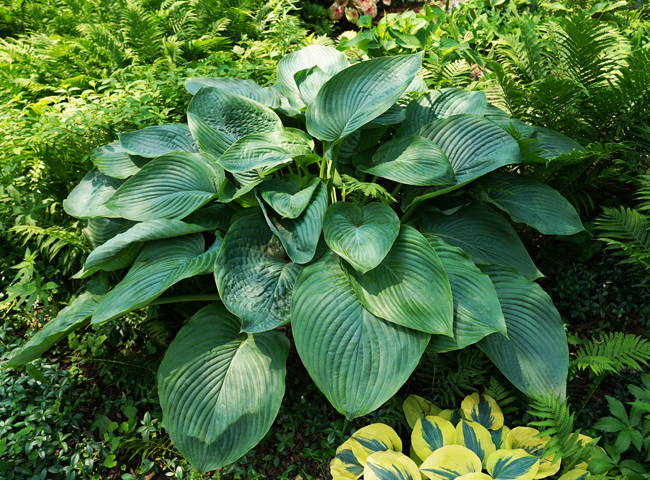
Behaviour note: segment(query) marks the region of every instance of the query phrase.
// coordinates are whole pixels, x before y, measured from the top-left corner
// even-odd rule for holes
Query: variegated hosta
[[[504,213],[547,234],[571,235],[583,229],[576,212],[556,191],[519,173],[521,139],[535,144],[547,159],[580,146],[559,134],[523,124],[487,102],[484,93],[450,89],[428,92],[418,75],[422,55],[380,58],[351,65],[343,54],[332,48],[312,46],[287,56],[278,64],[278,85],[265,89],[250,81],[230,78],[189,78],[186,89],[194,96],[188,108],[187,124],[154,126],[120,135],[119,140],[92,152],[95,167],[72,192],[64,205],[68,213],[87,222],[86,234],[95,249],[76,278],[88,279],[88,289],[33,338],[9,363],[14,366],[29,362],[72,331],[90,322],[98,325],[155,302],[221,300],[201,310],[184,326],[167,351],[158,376],[165,426],[178,449],[201,471],[218,468],[239,458],[257,443],[271,426],[284,393],[284,368],[290,341],[275,329],[290,322],[297,350],[310,375],[335,408],[349,418],[367,414],[389,399],[411,375],[425,349],[443,353],[476,343],[520,390],[564,394],[568,355],[564,329],[549,297],[533,281],[541,275]],[[201,274],[208,294],[185,297],[164,292],[181,280]],[[380,185],[402,203],[389,205],[362,194],[350,195],[350,176],[376,192]],[[404,108],[403,96],[408,91],[423,93]],[[122,280],[109,288],[105,271]]]

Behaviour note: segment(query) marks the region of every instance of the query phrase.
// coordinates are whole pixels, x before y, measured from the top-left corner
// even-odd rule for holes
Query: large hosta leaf
[[[270,168],[283,163],[289,162],[294,157],[311,154],[314,146],[313,140],[305,133],[296,129],[286,129],[278,132],[250,134],[238,140],[226,150],[218,160],[218,164],[228,171],[233,172],[245,172],[256,169]]]
[[[481,91],[470,92],[454,88],[445,88],[438,90],[431,91],[410,102],[406,109],[404,122],[400,128],[398,135],[402,136],[413,134],[426,125],[436,120],[459,114],[470,114],[483,116],[488,105],[485,93]]]
[[[139,171],[150,159],[133,155],[129,155],[122,147],[119,141],[94,149],[91,155],[91,158],[96,168],[106,176],[118,179],[125,179]]]
[[[369,456],[364,468],[364,480],[421,480],[421,475],[415,462],[407,456],[399,452],[389,451],[377,452]]]
[[[312,178],[308,183],[306,188],[302,189],[302,180],[298,175],[292,174],[288,174],[279,179],[272,179],[261,184],[259,188],[259,194],[273,209],[284,218],[295,219],[305,210],[319,182],[317,178]]]
[[[326,188],[322,181],[318,180],[318,184],[305,210],[296,219],[285,218],[267,206],[258,193],[257,197],[267,222],[273,233],[278,236],[291,260],[296,263],[303,264],[311,261],[314,256],[320,235],[322,230],[324,214],[327,207],[327,195]]]
[[[127,266],[138,254],[145,242],[201,232],[208,229],[198,225],[189,224],[179,220],[159,219],[138,223],[125,232],[114,237],[96,249],[87,257],[82,275],[77,278],[84,278],[107,266],[109,271],[113,270],[112,265],[121,261],[119,257],[124,256],[130,260],[125,261]]]
[[[446,156],[436,144],[425,138],[417,136],[406,136],[396,138],[382,145],[372,157],[372,165],[360,165],[358,170],[409,185],[436,185],[453,184],[455,177],[453,169]]]
[[[90,170],[64,201],[63,204],[65,212],[74,217],[84,219],[89,219],[101,217],[117,217],[119,216],[107,208],[103,205],[118,189],[124,181],[115,178],[109,177],[97,170]]]
[[[350,419],[366,414],[374,410],[394,395],[416,367],[429,339],[428,334],[406,328],[373,316],[358,300],[341,266],[339,257],[332,252],[328,252],[316,262],[303,268],[294,287],[292,314],[292,329],[297,349],[302,361],[316,384],[336,409]]]
[[[546,159],[551,159],[570,152],[574,150],[582,151],[586,150],[582,146],[567,136],[543,127],[535,127],[531,137],[537,141],[535,147],[541,149],[541,156]]]
[[[270,88],[264,88],[251,80],[227,77],[221,77],[217,78],[209,77],[194,77],[186,79],[185,87],[190,94],[195,95],[201,87],[214,87],[226,90],[239,95],[256,101],[266,106],[274,109],[279,107],[281,103],[279,93]]]
[[[131,132],[119,134],[121,145],[126,152],[132,155],[136,155],[147,158],[154,158],[172,152],[188,152],[192,153],[198,151],[187,124],[166,124],[154,126]]]
[[[324,219],[323,230],[325,240],[331,249],[346,260],[357,270],[364,273],[377,267],[388,253],[399,233],[400,227],[399,219],[393,210],[389,207],[380,203],[372,203],[365,206],[342,202],[336,202],[327,209]]]
[[[332,77],[317,66],[314,66],[297,72],[294,76],[294,79],[297,87],[300,93],[300,99],[304,105],[308,105],[312,103],[321,87]]]
[[[290,261],[279,239],[270,230],[261,212],[257,208],[258,214],[240,217],[229,229],[218,257],[215,272],[216,284],[225,306],[242,320],[242,332],[259,332],[269,330],[290,321],[292,290],[301,267]]]
[[[216,304],[202,309],[183,327],[169,347],[158,371],[158,389],[165,427],[175,446],[200,472],[217,469],[233,462],[245,454],[259,442],[269,430],[278,412],[285,390],[285,364],[289,349],[289,339],[277,332],[268,332],[252,335],[240,333],[241,322],[220,305]]]
[[[112,212],[130,220],[141,221],[157,219],[181,219],[216,197],[225,176],[221,167],[212,163],[213,157],[205,154],[183,153],[170,153],[157,158],[148,164],[139,172],[122,185],[105,204]]]
[[[24,345],[20,349],[10,360],[7,364],[7,367],[15,367],[30,362],[39,357],[51,347],[88,322],[95,310],[101,297],[88,292],[84,292],[72,303],[67,307],[61,310],[55,318],[51,320]]]
[[[88,240],[90,245],[93,249],[98,247],[115,236],[128,230],[131,226],[135,225],[135,222],[120,218],[95,218],[87,220],[87,223],[83,230]]]
[[[316,66],[327,75],[331,77],[348,67],[349,63],[346,56],[344,54],[333,48],[316,45],[311,45],[299,51],[291,53],[282,58],[278,64],[277,73],[278,82],[282,92],[294,108],[303,108],[305,105],[301,98],[300,91],[295,79],[296,73],[310,68]]]
[[[282,124],[280,118],[269,108],[255,101],[220,88],[208,87],[203,87],[195,94],[188,108],[188,122],[192,135],[199,145],[201,149],[217,157],[221,155],[237,140],[249,134],[273,132],[282,130]]]
[[[455,173],[457,185],[472,180],[506,165],[520,163],[521,157],[518,143],[509,133],[483,117],[475,115],[463,114],[438,120],[420,129],[417,134],[430,140],[437,144],[447,156]]]
[[[495,172],[481,179],[481,185],[487,190],[482,198],[507,212],[515,222],[524,222],[545,234],[570,235],[578,233],[584,229],[575,208],[557,191],[549,186],[521,175]]]
[[[529,137],[534,131],[534,127],[530,126],[519,120],[512,117],[501,109],[492,105],[488,104],[484,116],[488,119],[501,127],[501,128],[508,129],[514,128],[525,138]]]
[[[377,316],[394,323],[428,333],[452,335],[453,315],[452,293],[449,281],[441,262],[434,250],[420,233],[412,227],[402,226],[398,236],[389,252],[380,264],[374,269],[362,274],[348,266],[346,270],[350,278],[351,284],[365,308]]]
[[[551,299],[540,286],[527,280],[515,271],[505,267],[493,265],[481,268],[483,272],[489,275],[495,287],[507,325],[508,338],[498,333],[489,336],[480,341],[478,345],[517,388],[527,394],[531,391],[538,394],[553,392],[563,398],[565,394],[568,368],[568,350],[566,336],[560,317]]]
[[[390,108],[406,90],[421,66],[422,53],[410,55],[379,58],[359,63],[347,68],[334,76],[320,89],[316,98],[306,111],[307,129],[312,136],[327,141],[339,140],[380,115]]]
[[[541,274],[533,262],[514,229],[510,225],[503,217],[482,202],[474,202],[449,215],[426,209],[422,210],[419,215],[421,231],[437,236],[446,242],[461,249],[477,264],[499,264],[514,268],[527,278],[532,279],[539,278]]]
[[[481,272],[464,252],[459,248],[451,246],[438,237],[428,234],[424,236],[437,253],[448,276],[451,286],[454,309],[453,329],[454,337],[439,335],[433,336],[428,347],[428,351],[437,352],[443,352],[461,349],[477,342],[491,333],[500,332],[506,335],[506,325],[496,292],[489,277]]]
[[[126,313],[145,306],[178,281],[194,276],[212,273],[223,239],[217,236],[214,243],[206,252],[203,234],[192,234],[185,236],[154,241],[147,244],[137,258],[132,268],[118,285],[106,295],[98,307],[92,319],[92,323],[97,324],[116,318]]]

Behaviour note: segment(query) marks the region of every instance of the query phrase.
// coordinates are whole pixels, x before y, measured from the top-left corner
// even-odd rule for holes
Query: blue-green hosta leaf
[[[393,210],[389,207],[380,203],[373,203],[363,206],[342,202],[336,202],[328,207],[324,217],[323,230],[325,240],[330,248],[362,274],[377,267],[388,253],[399,233],[400,227],[399,219]]]
[[[401,106],[397,104],[393,104],[390,108],[367,124],[363,128],[375,128],[379,126],[386,126],[395,125],[400,123],[404,121],[405,117],[405,110]]]
[[[523,222],[535,228],[543,234],[570,235],[581,232],[584,228],[574,207],[557,191],[551,187],[535,180],[516,174],[494,172],[481,179],[481,184],[486,190],[482,198],[507,212],[514,222]]]
[[[472,180],[506,165],[520,163],[521,157],[518,143],[509,133],[483,117],[475,115],[463,114],[441,119],[427,125],[418,130],[417,134],[430,140],[437,144],[447,156],[455,173],[457,185]]]
[[[130,220],[141,221],[157,219],[181,219],[216,197],[220,187],[225,178],[222,168],[212,163],[213,157],[205,154],[187,153],[171,153],[159,157],[146,165],[142,170],[125,182],[105,204],[112,212]]]
[[[122,147],[127,153],[147,158],[155,158],[168,153],[175,152],[186,152],[193,153],[198,152],[193,138],[187,125],[185,124],[167,124],[154,126],[131,132],[119,134],[120,142]]]
[[[406,92],[415,92],[422,93],[426,92],[428,88],[426,84],[422,78],[420,76],[416,75],[411,82],[407,88]]]
[[[67,307],[61,310],[55,318],[51,320],[24,345],[20,349],[10,360],[7,364],[7,367],[15,367],[30,362],[39,357],[51,347],[88,322],[89,317],[93,314],[97,306],[101,296],[94,295],[89,292],[85,292]]]
[[[260,178],[244,186],[239,187],[232,182],[227,177],[222,183],[219,190],[219,202],[228,203],[234,200],[246,207],[258,205],[257,198],[253,196],[252,202],[249,200],[256,186],[262,183],[263,179]]]
[[[436,120],[459,114],[470,114],[483,116],[488,105],[485,93],[480,91],[471,92],[454,88],[445,88],[438,90],[431,91],[411,101],[406,109],[404,122],[400,128],[398,134],[400,136],[415,134],[419,129]]]
[[[421,480],[421,475],[415,462],[407,456],[399,452],[389,451],[377,452],[369,456],[364,467],[364,480]]]
[[[486,118],[498,125],[502,128],[507,129],[514,128],[521,134],[523,138],[528,138],[533,133],[535,128],[511,116],[502,110],[490,104],[488,104],[484,114],[485,118]]]
[[[532,280],[542,275],[533,262],[517,234],[507,220],[482,202],[474,202],[449,215],[424,209],[419,214],[421,231],[426,234],[431,234],[439,237],[446,242],[461,249],[477,264],[496,264],[508,266],[514,268],[527,278]]]
[[[453,329],[454,337],[439,335],[433,336],[427,349],[432,352],[444,352],[461,349],[477,342],[491,333],[500,332],[506,335],[506,323],[494,287],[489,277],[481,272],[464,252],[459,248],[451,246],[440,238],[426,233],[424,236],[437,253],[448,276],[450,282],[454,307]]]
[[[322,140],[333,142],[343,138],[388,110],[406,90],[421,66],[422,52],[412,55],[385,57],[362,62],[347,68],[334,76],[322,87],[313,103],[306,110],[307,131],[313,136]]]
[[[497,450],[488,457],[486,468],[492,477],[496,480],[533,480],[539,469],[540,459],[527,453],[525,450],[519,449],[513,450]]]
[[[405,136],[395,138],[381,146],[372,157],[372,166],[359,165],[360,171],[409,185],[438,185],[453,184],[455,177],[453,169],[446,156],[438,146],[428,139],[417,136]]]
[[[336,409],[350,419],[369,413],[391,398],[409,377],[417,365],[429,339],[429,335],[388,322],[374,316],[362,306],[352,288],[341,266],[339,257],[333,252],[328,252],[316,262],[303,268],[295,284],[292,305],[292,329],[297,349],[302,361],[315,383]]]
[[[225,306],[242,320],[242,331],[252,333],[270,330],[280,325],[288,323],[290,319],[292,290],[301,266],[290,261],[277,236],[272,233],[258,208],[258,214],[240,217],[228,230],[218,257],[215,270],[215,278],[218,289]]]
[[[181,236],[206,231],[207,229],[198,225],[189,224],[179,220],[157,219],[138,223],[125,232],[114,237],[96,249],[88,256],[84,265],[83,273],[77,274],[76,278],[84,278],[107,266],[113,271],[114,262],[120,262],[119,257],[124,256],[129,259],[127,265],[135,258],[146,242],[156,240]]]
[[[560,317],[550,298],[539,285],[529,281],[510,268],[494,265],[481,268],[483,272],[489,275],[495,287],[505,317],[508,333],[508,338],[498,333],[486,337],[477,344],[516,387],[526,394],[530,391],[540,394],[552,392],[564,398],[566,391],[566,383],[568,368],[568,350],[566,336]]]
[[[308,183],[306,188],[302,189],[302,180],[298,175],[290,174],[284,176],[280,179],[272,179],[261,184],[259,188],[259,194],[273,209],[284,218],[297,218],[304,210],[307,206],[318,184],[318,178],[312,178]]]
[[[214,204],[209,204],[193,212],[186,217],[182,219],[184,223],[202,226],[206,230],[213,231],[218,229],[224,232],[228,230],[232,216],[235,212],[232,207],[223,203],[212,203]]]
[[[277,73],[278,83],[283,94],[293,108],[300,109],[306,105],[301,98],[299,89],[294,76],[301,71],[316,66],[330,77],[347,68],[349,65],[347,58],[344,54],[333,48],[316,45],[311,45],[288,55],[282,58],[278,64]]]
[[[294,79],[300,95],[300,99],[306,106],[312,103],[320,89],[331,77],[317,66],[314,66],[297,72],[294,76]]]
[[[286,129],[282,131],[267,133],[253,133],[239,139],[228,148],[218,160],[218,164],[228,171],[233,172],[246,172],[256,169],[272,168],[277,165],[288,162],[294,157],[311,154],[315,143],[308,134],[296,129]]]
[[[321,233],[325,211],[327,207],[327,192],[323,181],[319,181],[305,210],[296,219],[284,218],[266,205],[260,197],[258,192],[257,198],[271,231],[278,236],[291,260],[296,263],[303,264],[311,261],[314,256]]]
[[[154,241],[147,244],[136,259],[134,265],[120,283],[111,290],[103,299],[92,318],[92,323],[97,324],[116,318],[131,311],[144,307],[170,287],[181,280],[194,276],[212,273],[223,239],[217,236],[213,245],[206,252],[203,234],[192,234],[184,236]]]
[[[252,80],[227,77],[221,77],[217,78],[211,77],[192,77],[185,80],[185,88],[190,94],[195,95],[201,87],[214,87],[226,90],[239,95],[256,101],[270,108],[274,109],[279,107],[281,103],[279,93],[270,88],[265,88],[260,86]]]
[[[282,122],[275,112],[258,102],[223,89],[211,87],[203,87],[194,96],[188,107],[188,124],[193,137],[197,142],[201,150],[211,154],[218,158],[237,140],[252,133],[263,133],[276,132],[282,130]]]
[[[91,158],[96,168],[106,176],[118,179],[125,179],[137,173],[150,159],[134,155],[129,155],[122,147],[119,140],[110,144],[94,149],[91,155]]]
[[[561,155],[569,153],[575,150],[582,151],[586,150],[582,146],[567,136],[543,127],[535,127],[531,137],[538,142],[534,145],[541,150],[540,156],[546,159],[552,159]]]
[[[268,332],[252,335],[240,333],[241,322],[221,305],[215,304],[202,309],[183,327],[169,347],[158,371],[158,389],[165,427],[175,446],[200,472],[217,469],[233,462],[245,454],[259,442],[269,430],[278,412],[285,390],[286,359],[289,351],[289,340],[278,332]]]
[[[128,230],[131,226],[135,225],[135,222],[120,218],[94,218],[88,220],[86,225],[83,231],[93,249],[98,247],[115,236]]]
[[[63,202],[64,210],[71,216],[83,219],[89,219],[101,217],[115,218],[120,216],[103,206],[104,202],[110,199],[122,184],[124,180],[109,177],[97,170],[91,170],[73,190]]]
[[[352,286],[364,307],[377,316],[394,323],[423,332],[453,336],[453,307],[451,287],[443,266],[435,251],[418,231],[409,226],[402,226],[396,239],[387,255],[377,267],[364,274],[358,272],[347,265],[346,269]]]

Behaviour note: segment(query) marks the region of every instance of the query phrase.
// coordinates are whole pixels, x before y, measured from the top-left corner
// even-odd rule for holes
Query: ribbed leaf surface
[[[245,172],[256,169],[270,168],[290,161],[294,157],[310,154],[314,146],[313,140],[305,133],[296,129],[287,129],[278,132],[250,134],[238,140],[228,148],[218,160],[218,164],[228,171],[233,172]]]
[[[317,65],[297,72],[294,76],[294,79],[300,95],[300,99],[304,105],[308,105],[312,103],[316,97],[319,90],[332,76],[321,70]]]
[[[183,153],[171,153],[159,157],[146,165],[142,170],[125,182],[105,205],[114,213],[131,220],[140,221],[159,219],[181,219],[216,197],[225,176],[220,166],[211,163],[212,157],[205,154]]]
[[[336,202],[328,207],[324,217],[323,230],[325,240],[330,248],[361,273],[365,273],[379,265],[390,250],[400,231],[400,224],[399,219],[393,210],[389,207],[380,203],[373,203],[363,206],[342,202]]]
[[[302,361],[315,383],[337,410],[350,419],[369,413],[377,408],[394,395],[416,367],[429,339],[429,335],[418,331],[409,329],[375,317],[361,305],[341,267],[339,257],[332,252],[328,252],[316,262],[303,268],[294,287],[292,314],[292,329],[297,349]]]
[[[301,189],[302,185],[302,179],[297,175],[290,174],[283,175],[281,179],[272,179],[261,184],[259,188],[259,194],[273,209],[284,218],[297,218],[304,210],[307,206],[319,182],[317,178],[312,178],[305,189]]]
[[[454,170],[457,184],[472,180],[506,165],[520,163],[521,157],[518,142],[507,132],[492,122],[480,116],[464,114],[438,120],[420,129],[417,134],[430,140],[437,144],[447,156]]]
[[[96,168],[106,176],[118,179],[125,179],[138,172],[150,159],[133,155],[129,155],[122,147],[119,140],[110,144],[94,149],[91,155],[91,158]]]
[[[73,190],[63,202],[64,210],[71,216],[82,219],[89,219],[103,217],[119,217],[115,213],[111,211],[103,205],[118,189],[122,185],[123,181],[115,178],[109,177],[97,170],[91,170]]]
[[[316,98],[306,111],[307,130],[314,137],[327,141],[335,141],[341,139],[380,115],[390,108],[406,90],[421,66],[422,53],[412,55],[385,57],[362,62],[349,67],[332,77],[320,90]]]
[[[121,282],[106,295],[98,307],[92,319],[92,323],[97,324],[116,318],[124,314],[145,306],[177,282],[189,277],[211,273],[214,269],[217,256],[222,243],[221,237],[216,237],[214,244],[205,252],[204,236],[198,233],[185,236],[154,241],[147,244],[135,261],[134,265]]]
[[[546,159],[551,159],[570,152],[574,150],[584,151],[584,148],[579,144],[567,136],[543,127],[535,127],[533,132],[530,138],[537,140],[536,147],[542,150],[540,155]]]
[[[534,132],[535,128],[511,116],[499,108],[492,105],[488,104],[484,114],[485,117],[502,128],[516,128],[523,138],[528,138]]]
[[[551,187],[535,180],[520,175],[494,172],[481,179],[481,184],[486,190],[483,198],[508,213],[513,221],[526,223],[544,234],[569,235],[578,233],[584,229],[579,216],[574,207],[557,191]]]
[[[218,289],[225,306],[242,320],[242,332],[260,332],[270,330],[290,321],[292,290],[301,266],[290,261],[279,239],[270,230],[260,210],[257,214],[244,216],[235,221],[226,234],[215,268],[215,278]]]
[[[498,333],[490,335],[477,344],[517,388],[527,394],[531,391],[538,394],[554,392],[564,398],[566,391],[566,382],[568,370],[568,350],[566,336],[561,319],[551,299],[540,286],[527,280],[515,271],[506,267],[492,265],[481,268],[483,272],[489,275],[495,287],[507,325],[508,338]]]
[[[498,264],[512,267],[531,280],[541,276],[541,272],[537,269],[514,229],[504,218],[482,202],[474,202],[449,215],[424,209],[419,212],[419,219],[422,233],[436,235],[446,242],[461,249],[477,264]]]
[[[98,247],[115,236],[128,230],[131,226],[135,225],[135,222],[120,218],[95,218],[87,220],[87,224],[83,231],[93,249]]]
[[[432,338],[426,350],[434,352],[443,352],[461,349],[477,342],[489,334],[497,332],[506,333],[506,325],[496,292],[489,277],[481,272],[464,252],[459,248],[451,246],[438,237],[427,234],[424,236],[437,253],[449,278],[453,298],[454,310],[453,328],[454,338],[435,334]]]
[[[448,278],[436,253],[423,236],[412,227],[402,226],[398,236],[387,255],[377,267],[363,275],[347,265],[346,271],[349,276],[352,287],[365,307],[376,316],[397,324],[427,333],[452,335],[453,315],[452,293]]]
[[[185,87],[190,94],[195,95],[201,87],[214,87],[229,91],[238,95],[252,99],[270,108],[274,109],[280,107],[280,96],[276,91],[270,88],[264,88],[251,80],[227,77],[214,78],[208,77],[194,77],[186,79]]]
[[[431,91],[411,101],[406,109],[404,122],[399,130],[398,136],[411,135],[426,125],[436,120],[459,114],[470,114],[483,116],[488,105],[485,93],[481,91],[470,92],[454,88],[443,88],[443,89]]]
[[[136,155],[147,158],[155,158],[168,153],[175,152],[185,152],[194,153],[198,151],[187,124],[166,124],[164,125],[158,125],[131,132],[119,134],[121,145],[126,152],[132,155]]]
[[[454,171],[445,154],[436,144],[425,138],[417,136],[406,136],[395,138],[381,146],[372,157],[372,166],[359,165],[360,171],[409,185],[438,185],[453,184],[455,179]]]
[[[257,191],[257,198],[271,231],[278,236],[291,260],[296,263],[303,264],[311,261],[314,256],[322,230],[324,214],[327,207],[327,193],[326,188],[322,181],[318,180],[318,184],[305,210],[296,219],[284,218],[266,205]]]
[[[277,332],[267,332],[253,335],[241,334],[239,320],[218,303],[201,309],[180,331],[168,349],[158,371],[158,387],[165,427],[175,446],[200,472],[217,469],[235,461],[256,445],[269,430],[278,412],[285,390],[285,364],[289,349],[289,339]]]

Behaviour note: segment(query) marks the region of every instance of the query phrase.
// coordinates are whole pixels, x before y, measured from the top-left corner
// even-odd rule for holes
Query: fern
[[[596,227],[601,233],[598,237],[606,242],[608,250],[614,251],[614,255],[625,255],[629,257],[620,263],[638,263],[646,269],[650,269],[650,218],[633,209],[623,207],[619,209],[604,207],[603,214],[595,222]]]
[[[362,204],[366,203],[371,199],[377,199],[388,206],[396,202],[396,199],[382,186],[372,182],[362,182],[348,175],[343,175],[342,178],[343,184],[342,193],[344,198],[348,197],[354,201]]]
[[[181,454],[174,446],[169,436],[165,435],[157,438],[149,438],[145,439],[137,437],[131,437],[123,441],[119,446],[124,449],[127,454],[130,454],[129,461],[139,455],[142,459],[149,458],[182,458]]]
[[[512,392],[507,389],[502,382],[499,382],[495,377],[490,377],[490,381],[486,387],[484,393],[494,399],[501,409],[504,414],[512,413],[517,411],[520,408],[516,406],[507,406],[517,401],[516,397],[512,396]]]
[[[581,370],[590,369],[596,376],[605,373],[617,373],[626,368],[640,370],[650,359],[650,341],[634,335],[617,332],[608,334],[602,334],[598,340],[592,340],[578,349],[577,359],[572,361],[572,366]]]

